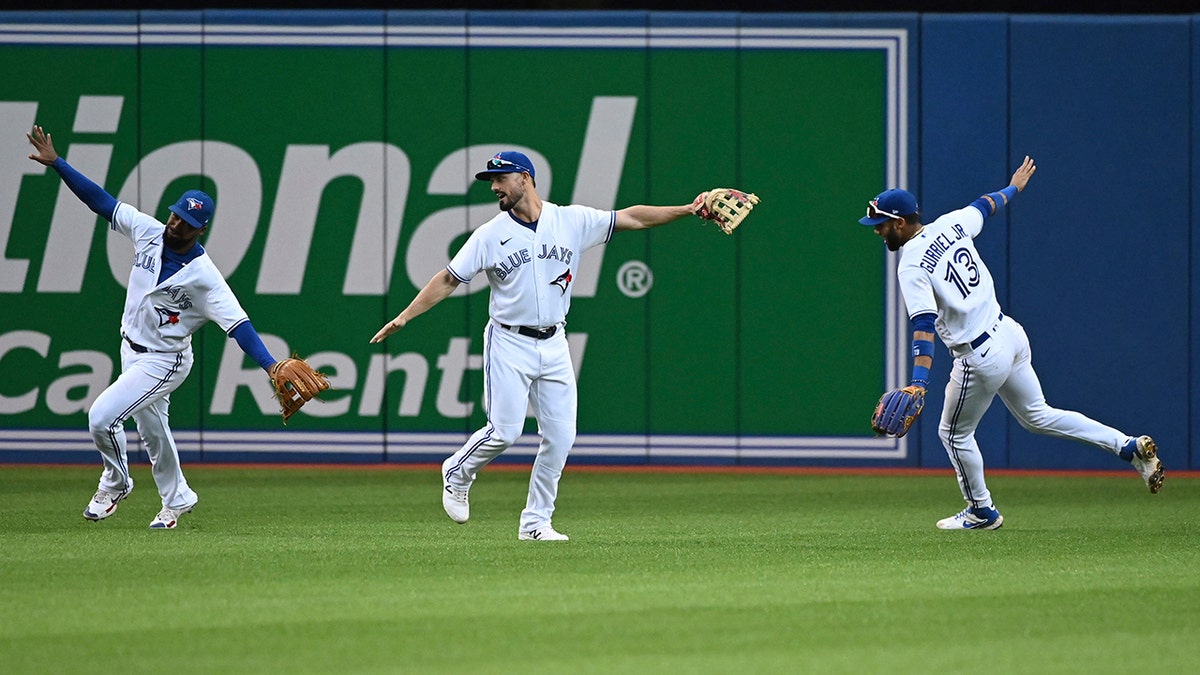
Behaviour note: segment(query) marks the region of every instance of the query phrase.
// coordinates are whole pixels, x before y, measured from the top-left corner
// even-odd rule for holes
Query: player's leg
[[[164,396],[133,415],[143,442],[146,447],[152,466],[152,473],[161,497],[163,507],[184,512],[190,510],[198,500],[198,496],[190,487],[182,471],[177,447],[169,426],[169,396]]]
[[[127,441],[124,423],[128,416],[128,411],[142,388],[135,386],[134,378],[122,376],[95,399],[88,412],[89,431],[102,458],[103,467],[95,494],[84,511],[83,516],[90,520],[99,520],[107,517],[115,511],[119,502],[133,490],[133,481],[129,472],[126,447]]]
[[[183,355],[136,354],[123,341],[122,346],[122,374],[96,398],[89,410],[89,430],[104,464],[96,495],[85,511],[85,517],[96,521],[114,512],[118,502],[134,487],[128,466],[125,422],[138,411],[174,390],[182,380],[178,371],[183,362]]]
[[[514,334],[489,324],[484,333],[484,352],[483,356],[484,388],[483,404],[489,422],[473,434],[463,446],[442,464],[443,492],[443,504],[449,516],[457,522],[465,522],[469,516],[467,493],[478,472],[519,439],[523,429],[527,410],[530,381],[537,368],[537,355],[529,343],[531,338]]]
[[[1130,463],[1153,494],[1159,491],[1164,480],[1164,469],[1157,455],[1157,446],[1149,436],[1132,437],[1119,430],[1094,420],[1079,412],[1054,408],[1047,404],[1040,381],[1031,364],[1031,351],[1026,333],[1017,322],[1011,321],[1007,328],[1013,335],[1013,341],[1019,345],[1015,367],[1008,381],[999,391],[1002,400],[1023,427],[1032,432],[1083,442],[1105,450]]]
[[[1118,430],[1098,422],[1078,412],[1053,408],[1047,404],[1040,381],[1031,364],[1031,354],[1027,334],[1016,321],[1010,319],[1002,323],[1002,329],[1010,334],[1012,342],[1017,346],[1013,371],[1006,383],[999,389],[999,394],[1005,405],[1023,427],[1031,432],[1075,440],[1093,445],[1119,455],[1121,448],[1131,438]]]
[[[551,526],[559,482],[569,454],[576,437],[577,401],[577,384],[565,334],[561,334],[539,345],[543,352],[543,362],[547,364],[541,376],[533,382],[531,389],[531,402],[538,422],[541,441],[532,467],[527,505],[521,516],[519,529],[521,533],[531,533]]]
[[[518,440],[523,430],[528,406],[529,386],[537,367],[537,355],[531,346],[532,339],[489,326],[485,331],[483,360],[484,376],[483,404],[489,423],[476,432],[450,459],[450,475],[446,476],[454,486],[467,487],[474,478],[475,474],[502,452]]]
[[[990,341],[986,348],[954,360],[949,381],[945,390],[945,400],[939,427],[939,437],[955,470],[962,495],[969,509],[993,508],[992,498],[986,484],[983,459],[975,435],[979,422],[990,406],[1000,385],[1008,374],[1012,361],[1012,351],[998,341]]]

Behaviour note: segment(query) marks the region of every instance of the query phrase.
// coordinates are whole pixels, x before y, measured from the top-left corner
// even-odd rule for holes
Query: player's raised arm
[[[437,304],[447,297],[459,286],[460,282],[444,268],[432,277],[405,309],[380,329],[369,342],[380,343],[390,335],[405,327],[408,321],[423,313]]]
[[[38,125],[34,125],[32,132],[27,132],[27,138],[37,151],[29,155],[30,159],[47,166],[54,168],[68,188],[92,211],[111,222],[118,203],[116,199],[101,187],[73,168],[55,151],[51,135]]]
[[[1024,189],[1030,178],[1036,170],[1036,166],[1030,156],[1025,156],[1021,166],[1014,173],[1008,186],[1001,190],[983,195],[971,204],[983,214],[985,218],[996,213],[1007,204],[1016,194]]]

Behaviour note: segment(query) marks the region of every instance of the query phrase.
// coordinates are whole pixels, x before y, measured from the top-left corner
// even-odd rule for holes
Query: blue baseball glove
[[[878,434],[900,438],[906,434],[924,407],[925,388],[910,385],[906,387],[886,392],[881,398],[872,417],[872,428]]]

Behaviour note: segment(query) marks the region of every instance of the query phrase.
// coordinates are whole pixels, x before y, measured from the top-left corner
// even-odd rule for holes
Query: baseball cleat
[[[179,517],[183,514],[191,512],[196,504],[180,509],[163,508],[152,521],[149,526],[150,529],[174,529],[177,525]]]
[[[114,513],[120,501],[131,493],[132,487],[123,491],[113,492],[98,489],[83,513],[83,518],[93,521],[98,521],[108,517]]]
[[[441,471],[443,486],[442,498],[444,510],[451,519],[460,524],[468,521],[470,513],[468,495],[469,489],[459,489],[449,483],[448,475],[453,456],[443,463]]]
[[[1133,466],[1143,478],[1151,493],[1159,493],[1164,480],[1164,469],[1162,463],[1157,456],[1157,445],[1150,436],[1143,435],[1135,439],[1135,447],[1131,462]]]
[[[532,530],[520,532],[519,536],[519,540],[554,541],[568,541],[569,537],[556,531],[552,526],[548,525]]]
[[[994,507],[969,507],[955,515],[938,521],[937,528],[945,530],[966,530],[977,529],[992,530],[999,529],[1003,523],[1003,517]]]

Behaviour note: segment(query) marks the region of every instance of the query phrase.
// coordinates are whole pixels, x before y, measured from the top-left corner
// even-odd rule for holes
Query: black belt
[[[547,339],[551,337],[557,332],[558,326],[552,326],[543,330],[526,326],[513,326],[502,324],[498,324],[504,329],[517,332],[522,335],[536,339],[541,340]]]
[[[975,351],[991,337],[989,331],[985,331],[971,341],[970,345]],[[997,323],[1003,319],[1002,311],[998,316]]]
[[[134,342],[126,336],[122,334],[122,337],[130,346],[136,353],[147,353],[153,351],[146,347]]]

